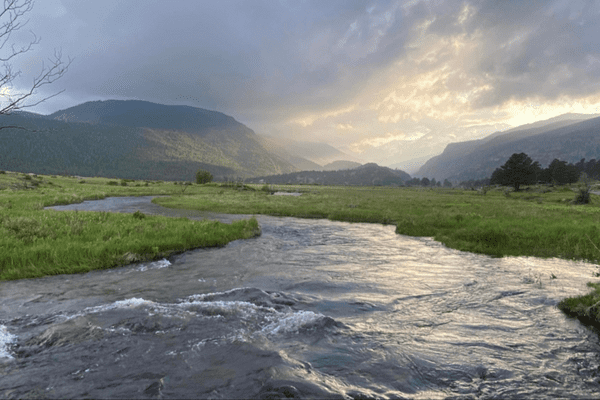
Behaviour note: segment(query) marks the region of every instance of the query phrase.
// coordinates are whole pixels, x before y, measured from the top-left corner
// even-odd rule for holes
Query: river
[[[561,313],[555,306],[562,298],[587,292],[586,284],[598,267],[589,263],[519,257],[495,258],[452,250],[431,239],[396,235],[393,226],[258,216],[263,231],[259,238],[233,242],[224,247],[186,252],[171,259],[88,273],[0,283],[0,398],[346,398],[504,398],[589,398],[599,396],[600,346],[597,335]],[[136,198],[113,198],[54,208],[58,210],[104,210],[205,218],[218,218],[228,221],[242,217],[168,209],[150,203],[150,197]]]

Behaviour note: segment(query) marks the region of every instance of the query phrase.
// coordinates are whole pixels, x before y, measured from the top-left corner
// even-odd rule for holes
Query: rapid
[[[589,263],[526,257],[496,258],[452,250],[429,238],[415,238],[395,234],[393,226],[257,216],[263,230],[259,238],[232,242],[225,247],[190,251],[172,258],[84,274],[56,276],[0,283],[0,398],[337,398],[342,399],[387,398],[559,398],[586,399],[600,395],[600,345],[597,335],[555,308],[562,298],[585,293],[598,267]],[[151,197],[113,198],[58,207],[54,209],[129,212],[218,219],[225,221],[245,217],[167,209],[150,203]]]

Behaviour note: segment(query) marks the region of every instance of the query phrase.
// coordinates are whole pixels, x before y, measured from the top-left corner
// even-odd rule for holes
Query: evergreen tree
[[[513,186],[516,192],[518,191],[521,185],[536,183],[536,177],[540,174],[541,170],[538,162],[533,162],[531,158],[524,153],[514,153],[507,161],[504,165],[494,171],[490,181],[491,184],[499,184],[505,186]]]

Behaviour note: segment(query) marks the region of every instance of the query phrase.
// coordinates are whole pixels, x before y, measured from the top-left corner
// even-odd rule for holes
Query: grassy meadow
[[[200,247],[222,246],[233,240],[253,237],[261,233],[257,221],[253,219],[226,224],[213,221],[192,221],[185,218],[172,218],[160,216],[147,216],[141,213],[129,214],[43,210],[47,206],[73,203],[110,196],[181,195],[188,187],[174,183],[114,180],[101,178],[83,178],[39,176],[16,173],[0,173],[0,281],[69,273],[80,273],[98,269],[112,268],[133,262],[161,259],[174,253]]]

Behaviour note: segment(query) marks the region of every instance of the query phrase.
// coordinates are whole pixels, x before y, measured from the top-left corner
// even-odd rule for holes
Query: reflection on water
[[[0,343],[1,397],[31,397],[298,398],[590,398],[598,394],[600,366],[598,337],[573,320],[567,319],[555,306],[561,298],[587,292],[586,283],[597,269],[593,264],[515,257],[496,259],[448,249],[433,240],[396,235],[390,226],[260,216],[262,237],[233,242],[224,248],[190,251],[172,259],[83,274],[1,283]],[[227,221],[240,217],[166,209],[149,203],[149,198],[114,198],[60,208],[155,213],[177,216],[220,218]]]

